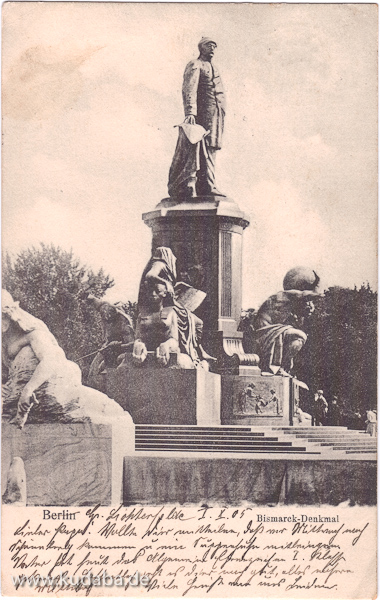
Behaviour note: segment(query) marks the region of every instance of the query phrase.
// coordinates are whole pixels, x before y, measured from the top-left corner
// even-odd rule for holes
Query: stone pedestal
[[[118,505],[122,497],[122,474],[124,457],[134,453],[134,428],[129,419],[120,418],[120,423],[109,425],[85,423],[65,424],[26,424],[22,431],[7,423],[2,424],[2,490],[5,491],[8,471],[13,458],[17,456],[23,459],[26,473],[27,506],[71,506]]]
[[[220,375],[208,372],[201,368],[188,370],[180,369],[163,368],[152,366],[135,367],[127,363],[121,365],[116,369],[107,369],[105,377],[106,383],[106,393],[116,401],[131,414],[134,422],[141,424],[220,425],[220,407],[221,379]]]
[[[244,354],[242,346],[242,333],[237,331],[240,319],[242,304],[242,236],[244,230],[249,224],[248,218],[231,199],[217,195],[196,197],[188,201],[180,203],[168,198],[159,203],[154,210],[143,215],[144,222],[152,229],[152,250],[159,246],[170,247],[177,258],[177,280],[182,280],[207,293],[206,299],[195,312],[204,322],[203,345],[208,352],[218,358],[216,371],[223,372],[229,371],[237,373]]]
[[[221,416],[222,424],[268,426],[283,426],[292,425],[295,404],[299,396],[299,388],[307,386],[292,377],[257,375],[242,372],[239,376],[223,375],[222,380],[222,399]]]

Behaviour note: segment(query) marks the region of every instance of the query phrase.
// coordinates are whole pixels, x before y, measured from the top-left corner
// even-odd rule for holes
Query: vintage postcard
[[[377,4],[50,2],[9,2],[2,5],[2,464],[2,594],[9,597],[312,598],[376,598],[377,386]]]

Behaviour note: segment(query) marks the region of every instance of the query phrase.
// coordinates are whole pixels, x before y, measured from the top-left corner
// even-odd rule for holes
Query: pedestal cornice
[[[250,221],[248,215],[240,210],[238,206],[233,200],[223,196],[199,196],[185,202],[178,202],[170,198],[163,199],[153,210],[142,215],[144,222],[149,226],[150,222],[154,221],[161,218],[197,217],[225,217],[232,220],[244,229],[249,225]]]

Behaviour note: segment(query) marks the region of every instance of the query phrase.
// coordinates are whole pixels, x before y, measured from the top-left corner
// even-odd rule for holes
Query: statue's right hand
[[[190,115],[185,118],[184,122],[190,124],[195,125],[196,123],[194,115]]]
[[[133,347],[132,357],[134,361],[138,364],[140,364],[144,362],[147,356],[147,349],[144,343],[140,340],[136,340]]]

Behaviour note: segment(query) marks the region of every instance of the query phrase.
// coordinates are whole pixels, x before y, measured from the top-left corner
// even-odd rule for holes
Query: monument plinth
[[[130,364],[132,360],[128,359],[116,369],[107,369],[106,384],[106,390],[108,395],[116,400],[132,417],[134,423],[145,424],[159,424],[213,426],[220,425],[221,389],[221,378],[218,374],[208,372],[202,368],[194,369],[161,368],[154,365],[152,360],[148,365],[137,368]]]
[[[231,357],[235,354],[243,356],[242,333],[238,331],[242,304],[242,237],[244,229],[249,225],[249,219],[232,199],[219,195],[195,196],[184,203],[172,198],[163,199],[152,212],[143,214],[143,220],[152,230],[152,251],[161,246],[170,247],[177,258],[177,267],[178,279],[206,292],[207,296],[195,313],[204,321],[203,344],[206,350],[218,358],[218,371],[234,368],[234,373],[238,367],[238,362]]]

